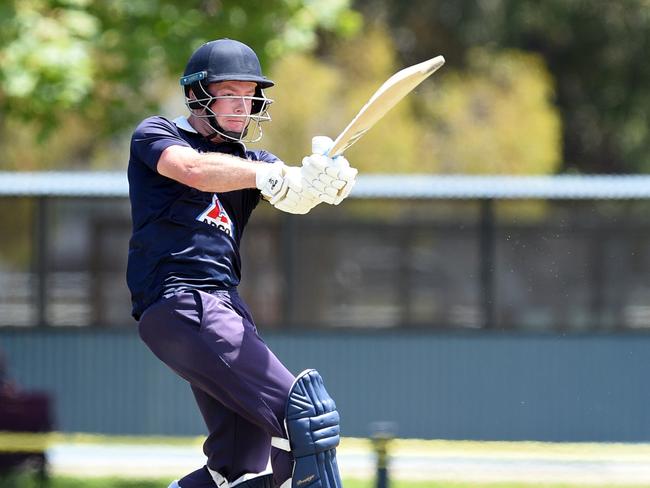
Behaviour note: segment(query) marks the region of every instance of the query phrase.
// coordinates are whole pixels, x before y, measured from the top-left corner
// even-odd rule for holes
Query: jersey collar
[[[186,116],[177,116],[172,122],[180,129],[186,132],[189,132],[195,134],[199,134],[191,125],[188,120]],[[227,141],[223,143],[236,144],[241,146],[244,152],[248,151],[244,143],[240,141],[237,142],[233,141]]]
[[[191,133],[198,134],[198,133],[190,124],[188,120],[185,116],[179,116],[173,120],[174,123],[178,128]]]

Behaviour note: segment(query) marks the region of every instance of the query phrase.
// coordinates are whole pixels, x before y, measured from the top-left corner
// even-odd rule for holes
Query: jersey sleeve
[[[256,151],[248,151],[248,158],[253,160],[258,161],[269,163],[273,163],[281,160],[276,156],[268,151],[262,150]]]
[[[158,161],[163,151],[167,148],[173,145],[177,145],[191,147],[185,140],[180,137],[174,124],[168,120],[161,117],[151,117],[142,121],[138,126],[134,132],[131,141],[131,153],[134,155],[152,170],[156,171]]]

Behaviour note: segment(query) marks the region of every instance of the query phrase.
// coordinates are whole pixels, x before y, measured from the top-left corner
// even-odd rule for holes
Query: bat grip
[[[332,139],[326,136],[316,136],[312,138],[312,152],[316,154],[321,154],[330,157],[329,151],[333,144]]]

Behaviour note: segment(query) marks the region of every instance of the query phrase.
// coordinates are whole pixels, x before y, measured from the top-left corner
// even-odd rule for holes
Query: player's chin
[[[232,132],[242,132],[245,130],[246,126],[245,122],[241,121],[227,121],[220,125],[227,131]]]

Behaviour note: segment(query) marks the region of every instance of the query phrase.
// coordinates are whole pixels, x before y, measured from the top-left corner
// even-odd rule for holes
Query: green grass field
[[[396,462],[398,458],[419,460],[422,472],[412,472],[412,468],[400,468],[395,463],[389,488],[512,488],[519,487],[564,488],[629,488],[650,487],[650,444],[622,444],[462,441],[399,439],[392,442],[390,452]],[[52,477],[47,484],[41,485],[29,476],[0,477],[0,488],[166,488],[174,477],[175,469],[165,471],[164,466],[143,466],[148,473],[130,470],[132,474],[156,477],[144,479],[133,479],[120,468],[118,455],[115,466],[101,467],[101,473],[91,470],[83,463],[92,461],[92,456],[88,459],[78,459],[80,470],[71,469],[68,464],[62,472],[52,465]],[[203,438],[130,437],[55,433],[47,435],[25,435],[0,432],[0,452],[20,448],[20,452],[39,452],[49,447],[75,446],[104,447],[115,457],[115,448],[132,456],[137,456],[140,448],[174,446],[200,450]],[[365,457],[372,451],[369,439],[343,438],[340,447],[340,455]],[[372,478],[360,479],[373,473],[361,469],[359,474],[348,472],[344,484],[345,488],[375,488]],[[559,470],[550,481],[542,481],[531,469]],[[523,481],[487,481],[501,479],[489,475],[496,469],[504,469],[502,479]],[[484,469],[486,473],[485,482],[471,481]],[[448,469],[447,461],[453,462],[461,460],[456,469]],[[462,481],[440,481],[445,476]],[[584,475],[582,481],[575,481],[580,473]],[[87,477],[86,473],[93,473],[97,477]],[[116,474],[122,478],[108,477]],[[461,471],[466,465],[468,472]]]
[[[472,483],[412,481],[392,480],[389,488],[516,488],[520,487],[525,488],[529,487],[544,488],[597,488],[611,487],[620,488],[638,488],[642,485],[618,485],[552,484],[502,483]],[[154,480],[150,479],[141,480],[135,479],[102,478],[87,478],[53,477],[45,487],[50,488],[167,488],[170,481],[169,479]],[[0,488],[40,488],[32,476],[24,476],[0,477]],[[346,479],[343,484],[345,488],[374,488],[374,482],[370,480],[360,480]]]

